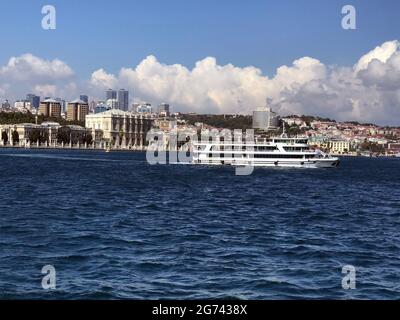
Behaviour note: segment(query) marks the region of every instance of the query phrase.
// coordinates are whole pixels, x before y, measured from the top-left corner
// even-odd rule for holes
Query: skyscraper
[[[169,116],[170,114],[170,108],[169,104],[165,103],[163,103],[158,106],[158,114],[162,116]]]
[[[32,108],[38,109],[40,104],[40,97],[35,95],[36,94],[27,94],[26,97],[26,101],[28,101],[29,102],[32,109],[34,109]]]
[[[129,91],[128,91],[124,89],[120,89],[118,92],[118,101],[119,109],[126,111],[128,111],[129,105]]]
[[[115,90],[109,89],[106,92],[106,100],[115,99],[117,99],[117,94]]]

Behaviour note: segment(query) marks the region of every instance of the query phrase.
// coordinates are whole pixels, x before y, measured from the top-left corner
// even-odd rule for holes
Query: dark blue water
[[[343,159],[341,167],[336,169],[257,169],[251,176],[235,176],[233,168],[180,165],[149,166],[146,162],[144,153],[115,153],[72,151],[37,151],[0,149],[0,298],[79,299],[160,299],[234,298],[245,299],[317,298],[338,299],[400,299],[400,159],[369,159],[365,158]],[[42,266],[50,264],[56,268],[57,289],[51,292],[41,288]],[[351,264],[356,268],[356,290],[342,289],[342,266]]]

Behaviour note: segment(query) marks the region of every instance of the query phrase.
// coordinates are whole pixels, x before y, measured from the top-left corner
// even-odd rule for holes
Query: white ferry
[[[193,157],[192,164],[217,165],[223,165],[244,166],[246,165],[264,167],[287,167],[310,168],[326,168],[337,167],[341,160],[337,157],[332,157],[319,150],[313,150],[308,143],[308,138],[289,138],[284,135],[280,137],[275,137],[263,139],[255,139],[254,143],[242,142],[226,142],[222,141],[204,142],[193,142]]]

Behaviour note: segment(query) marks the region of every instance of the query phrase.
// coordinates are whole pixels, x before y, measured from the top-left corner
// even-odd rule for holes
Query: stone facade
[[[85,126],[93,130],[101,130],[103,133],[102,138],[105,144],[110,147],[124,149],[137,148],[141,148],[147,145],[146,139],[146,135],[151,128],[153,120],[149,117],[145,115],[141,115],[131,112],[126,112],[121,110],[113,109],[100,113],[87,115]]]

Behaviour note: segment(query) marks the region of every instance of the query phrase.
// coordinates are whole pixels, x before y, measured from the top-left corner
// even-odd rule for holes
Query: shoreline
[[[65,150],[86,151],[101,151],[106,153],[107,149],[111,152],[117,151],[120,152],[145,152],[148,150],[144,148],[138,149],[110,149],[106,148],[80,147],[64,147],[58,146],[60,147],[48,146],[33,146],[29,147],[19,146],[0,146],[0,150],[3,149],[13,149],[34,150]]]
[[[135,149],[126,149],[118,148],[112,149],[97,147],[99,148],[87,147],[80,147],[74,146],[70,147],[55,146],[57,147],[51,146],[32,146],[28,147],[22,146],[13,146],[9,145],[5,146],[0,145],[0,149],[13,149],[36,150],[65,150],[88,151],[101,151],[105,153],[109,152],[146,152],[148,147],[144,147]],[[394,155],[381,155],[368,157],[366,156],[350,154],[330,154],[331,156],[349,158],[398,158]],[[161,150],[168,152],[171,150]]]

